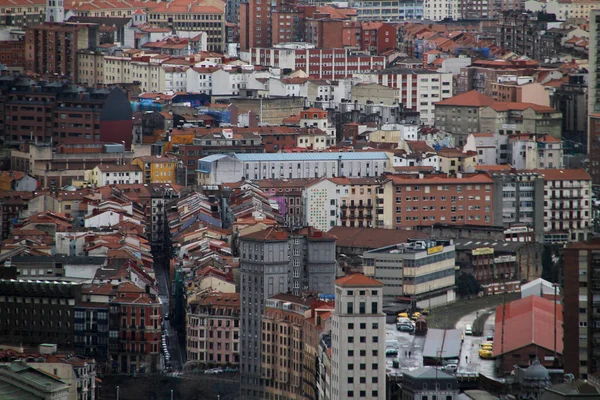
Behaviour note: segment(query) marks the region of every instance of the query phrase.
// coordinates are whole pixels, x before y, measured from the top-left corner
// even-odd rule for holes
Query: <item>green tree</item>
[[[459,296],[464,297],[469,297],[477,294],[482,290],[481,286],[474,276],[470,274],[461,274],[457,280],[457,292]]]

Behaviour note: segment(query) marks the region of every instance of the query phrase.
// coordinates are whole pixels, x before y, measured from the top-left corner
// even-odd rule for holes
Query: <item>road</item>
[[[398,357],[386,357],[387,370],[394,375],[399,375],[403,371],[411,371],[423,367],[423,362],[422,353],[425,341],[425,337],[419,336],[415,336],[405,332],[398,332],[395,324],[386,324],[386,348],[396,347],[398,351]],[[393,368],[393,360],[399,361],[399,368]],[[410,352],[410,356],[408,356],[407,352]]]
[[[171,326],[170,321],[164,319],[164,316],[170,313],[169,301],[170,303],[169,284],[168,286],[169,277],[168,270],[162,267],[162,263],[158,262],[155,265],[155,273],[159,294],[159,298],[161,302],[163,319],[165,323],[165,331],[167,332],[168,336],[167,346],[171,355],[171,366],[174,371],[183,371],[183,356],[178,334],[175,328]]]
[[[484,335],[481,337],[466,335],[464,337],[458,369],[458,373],[480,373],[492,378],[495,376],[494,360],[485,360],[480,358],[478,354],[480,344],[487,341],[486,338],[489,335],[494,335],[495,312],[488,317],[484,326]],[[477,313],[472,313],[460,318],[456,325],[456,329],[460,329],[464,331],[466,325],[472,325],[477,317]],[[487,310],[479,310],[480,313]],[[468,362],[466,358],[468,356]]]

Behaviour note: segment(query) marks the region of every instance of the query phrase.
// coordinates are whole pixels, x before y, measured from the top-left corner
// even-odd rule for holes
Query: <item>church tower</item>
[[[46,22],[57,23],[64,23],[64,0],[46,0]]]

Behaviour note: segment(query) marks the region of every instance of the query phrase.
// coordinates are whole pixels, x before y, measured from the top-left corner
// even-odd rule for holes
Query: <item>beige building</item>
[[[491,83],[492,95],[493,99],[500,102],[517,102],[530,103],[550,107],[550,97],[549,93],[544,86],[536,82],[530,82],[523,84],[519,84],[518,77],[512,76],[510,80],[499,77],[499,82]]]
[[[438,150],[438,155],[440,172],[446,173],[452,175],[463,172],[475,172],[477,164],[477,153],[472,151],[464,152],[459,149],[444,149],[439,151]]]
[[[398,103],[400,98],[400,89],[389,87],[374,83],[360,83],[352,86],[352,102],[356,101],[360,104],[366,104],[370,101],[377,104],[381,103],[385,105],[393,105]]]
[[[559,139],[562,135],[562,113],[558,112],[553,108],[529,103],[503,103],[499,102],[494,105],[482,108],[479,113],[479,117],[481,132],[487,132],[505,134],[526,133],[547,134]]]

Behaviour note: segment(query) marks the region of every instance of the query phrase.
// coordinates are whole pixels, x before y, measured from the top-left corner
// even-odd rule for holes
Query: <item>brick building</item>
[[[78,81],[78,74],[77,51],[97,47],[99,43],[99,28],[98,24],[52,23],[45,23],[26,29],[25,70],[31,73],[47,76],[58,76]]]
[[[186,345],[188,362],[197,365],[239,365],[240,315],[240,293],[227,293],[213,292],[191,300],[189,304],[186,316]]]
[[[12,67],[23,68],[25,64],[25,40],[5,40],[0,42],[0,64],[3,64],[8,67]]]
[[[404,229],[415,226],[429,226],[440,222],[455,225],[474,225],[493,226],[493,206],[494,202],[493,181],[488,175],[480,173],[468,174],[457,173],[454,177],[445,174],[419,175],[387,175],[389,180],[384,186],[384,191],[382,203],[386,205],[383,210],[383,227],[397,229]]]

